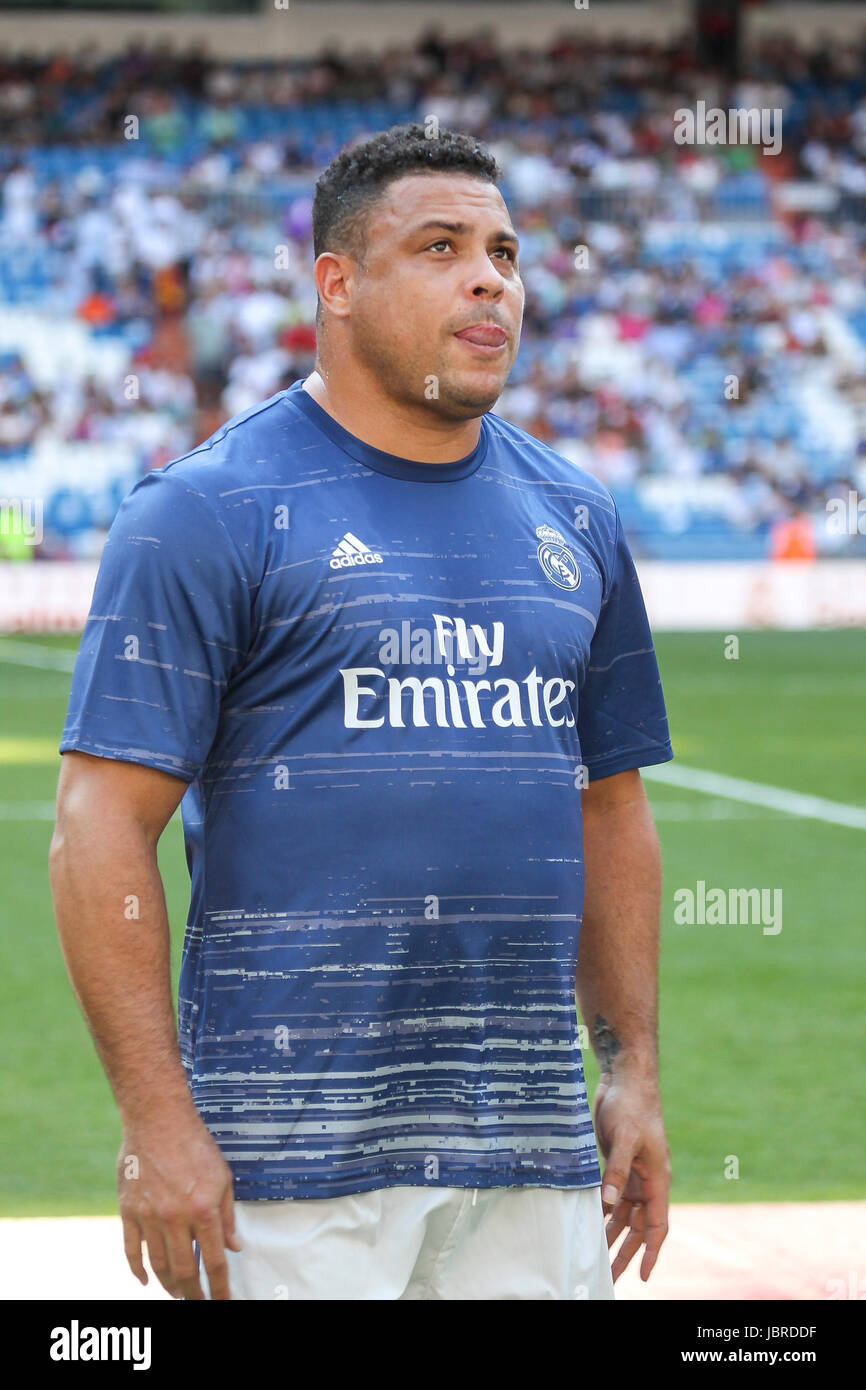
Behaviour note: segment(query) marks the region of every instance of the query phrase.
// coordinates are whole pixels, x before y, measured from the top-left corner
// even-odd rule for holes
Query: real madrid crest
[[[537,556],[542,569],[548,578],[559,587],[568,590],[575,590],[579,587],[581,580],[580,570],[572,553],[568,548],[564,536],[549,525],[541,525],[535,530],[540,542],[537,551]]]

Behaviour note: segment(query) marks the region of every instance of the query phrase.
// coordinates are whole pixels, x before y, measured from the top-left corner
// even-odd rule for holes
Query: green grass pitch
[[[665,881],[662,913],[661,1028],[662,1090],[674,1172],[673,1201],[736,1201],[863,1198],[863,1116],[866,1112],[866,1010],[864,1006],[864,831],[646,781],[662,841]],[[0,928],[2,935],[0,1006],[4,1081],[0,1125],[0,1216],[112,1213],[115,1209],[114,1167],[121,1131],[112,1098],[65,974],[54,925],[47,875],[47,855],[59,758],[56,749],[69,687],[69,671],[45,664],[77,648],[77,637],[0,638]],[[657,646],[677,763],[861,807],[866,806],[863,748],[866,632],[744,633],[737,660],[726,660],[723,634],[658,634]],[[675,925],[673,892],[703,879],[708,887],[779,888],[783,894],[783,930],[770,936],[757,925]],[[179,822],[171,823],[159,849],[173,929],[176,974],[189,895]],[[586,1066],[591,1092],[598,1077],[591,1055]]]

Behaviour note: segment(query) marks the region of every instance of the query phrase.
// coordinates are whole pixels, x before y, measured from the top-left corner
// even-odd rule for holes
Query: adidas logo
[[[357,566],[378,563],[384,563],[383,558],[378,552],[374,552],[355,536],[351,533],[345,533],[344,537],[332,553],[333,557],[330,562],[330,567],[335,569],[345,567]]]

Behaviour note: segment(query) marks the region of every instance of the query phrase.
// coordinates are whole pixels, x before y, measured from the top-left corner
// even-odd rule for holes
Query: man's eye
[[[450,246],[450,242],[446,239],[441,239],[433,243],[427,249],[434,249],[441,246],[447,247]]]
[[[508,258],[512,263],[516,262],[517,257],[515,251],[509,246],[502,246],[496,249],[499,251],[503,251]]]

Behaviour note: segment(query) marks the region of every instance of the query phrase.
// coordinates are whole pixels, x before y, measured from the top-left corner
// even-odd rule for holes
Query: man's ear
[[[357,274],[357,263],[354,258],[346,254],[327,252],[322,252],[316,259],[314,267],[314,278],[319,298],[320,309],[326,309],[340,319],[349,316],[351,309],[351,300]]]

